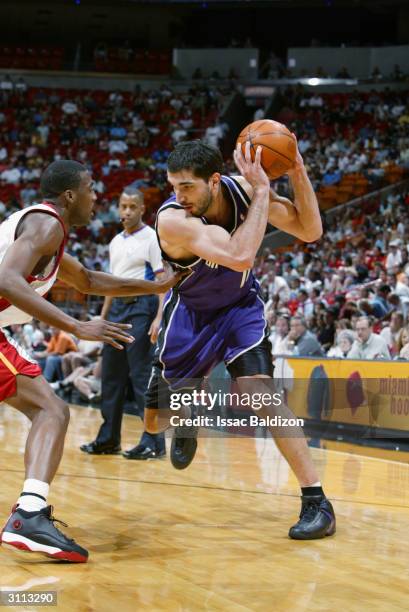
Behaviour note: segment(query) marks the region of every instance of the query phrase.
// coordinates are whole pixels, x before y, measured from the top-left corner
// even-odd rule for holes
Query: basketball
[[[264,169],[270,179],[277,179],[288,171],[293,165],[296,157],[297,149],[296,139],[287,128],[286,126],[273,120],[263,119],[254,122],[246,126],[241,132],[236,142],[242,144],[243,155],[245,151],[245,143],[249,141],[251,145],[251,154],[253,160],[257,146],[262,146],[262,151],[261,162]]]

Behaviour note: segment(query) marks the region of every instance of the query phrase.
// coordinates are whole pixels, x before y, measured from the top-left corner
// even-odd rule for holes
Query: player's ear
[[[75,201],[76,195],[75,191],[70,189],[68,189],[63,192],[63,194],[65,199],[67,203],[67,204],[71,204]]]
[[[214,188],[219,186],[221,179],[221,174],[216,172],[210,178],[210,186]]]

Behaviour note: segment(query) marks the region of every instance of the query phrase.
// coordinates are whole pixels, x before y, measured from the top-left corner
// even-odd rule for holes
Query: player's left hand
[[[149,337],[150,335],[150,340],[152,344],[155,344],[157,340],[161,323],[161,317],[156,317],[152,322],[148,332]]]

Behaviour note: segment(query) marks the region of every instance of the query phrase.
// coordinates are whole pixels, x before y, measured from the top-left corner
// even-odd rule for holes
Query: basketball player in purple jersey
[[[294,166],[288,173],[294,193],[294,203],[277,195],[270,187],[270,182],[261,165],[261,148],[258,148],[253,163],[247,142],[244,156],[239,144],[234,153],[234,159],[241,176],[231,177],[222,175],[223,160],[218,149],[201,141],[179,143],[168,159],[168,179],[175,193],[159,208],[156,227],[163,258],[179,269],[188,270],[188,274],[166,299],[155,361],[146,398],[145,424],[148,431],[155,433],[160,429],[159,409],[169,405],[170,386],[183,388],[183,379],[203,379],[217,363],[224,361],[231,376],[242,389],[262,384],[260,378],[272,378],[272,360],[262,300],[259,296],[259,287],[251,269],[265,233],[267,222],[307,242],[318,240],[323,232],[317,200],[299,152]],[[290,529],[289,536],[295,539],[317,539],[335,533],[335,515],[331,504],[325,496],[301,428],[294,437],[278,437],[276,429],[270,428],[277,445],[297,477],[301,487],[302,501],[300,520]],[[172,442],[171,459],[175,468],[182,469],[190,465],[196,450],[198,440],[181,429]],[[295,416],[283,405],[282,413],[285,418]]]

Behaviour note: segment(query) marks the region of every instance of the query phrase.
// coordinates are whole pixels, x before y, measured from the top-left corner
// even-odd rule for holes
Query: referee
[[[136,340],[120,351],[105,343],[102,355],[102,398],[101,411],[104,422],[101,426],[95,441],[82,445],[81,450],[90,454],[115,454],[121,451],[121,424],[128,383],[130,378],[139,414],[142,416],[145,408],[145,393],[149,379],[153,355],[153,346],[156,342],[161,320],[164,296],[149,295],[134,297],[118,298],[106,297],[100,316],[111,321],[132,324],[132,330],[128,331]],[[127,278],[153,280],[164,276],[161,254],[155,231],[143,223],[142,218],[144,211],[143,194],[134,187],[126,187],[122,193],[119,202],[119,212],[124,231],[114,237],[109,246],[109,269],[112,274]],[[136,447],[122,454],[129,459],[142,459],[158,458],[166,454],[164,434],[151,434],[144,432],[140,442]]]

